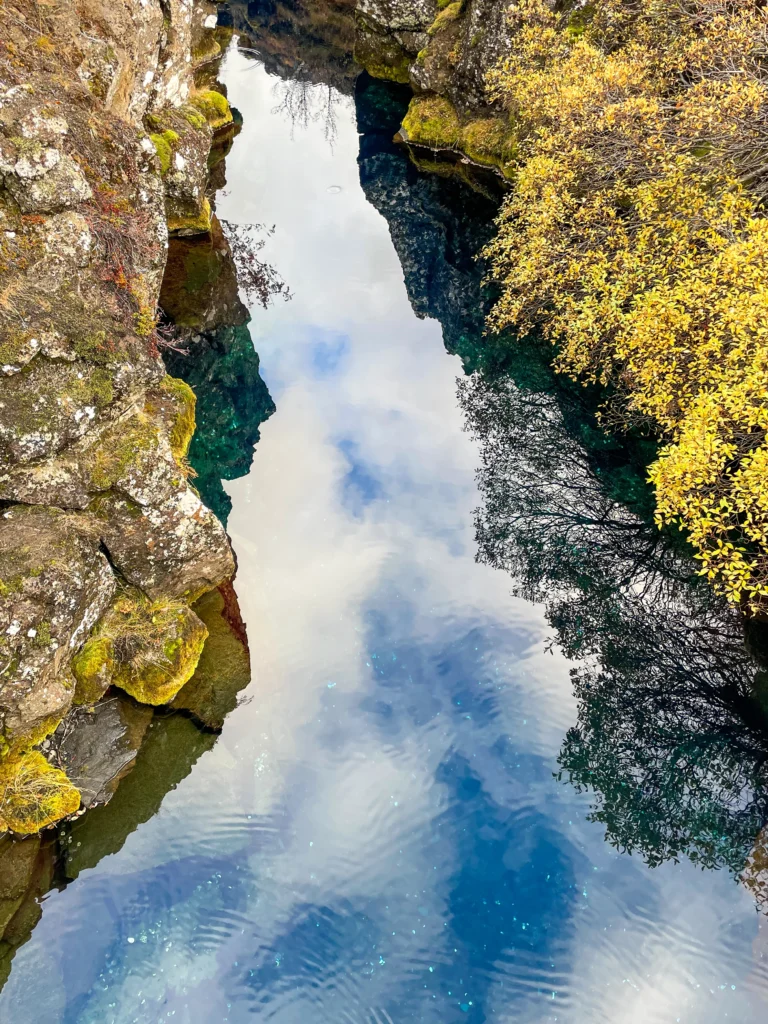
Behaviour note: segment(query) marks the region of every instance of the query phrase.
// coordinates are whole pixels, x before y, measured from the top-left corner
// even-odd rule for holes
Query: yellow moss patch
[[[173,454],[177,461],[181,462],[186,458],[195,428],[195,417],[196,397],[194,392],[188,384],[182,380],[168,375],[164,379],[160,386],[173,398],[175,413],[175,417],[170,436],[170,442]]]
[[[117,685],[142,703],[157,705],[168,703],[194,673],[208,632],[205,626],[187,605],[177,602],[150,602],[136,591],[121,595],[99,625],[97,634],[88,641],[83,650],[83,685],[95,684],[104,685],[103,671],[109,675],[108,685]],[[101,648],[95,646],[100,640]]]
[[[210,232],[212,223],[212,213],[209,201],[205,198],[198,213],[173,217],[169,217],[168,222],[169,232],[184,235],[204,234]]]
[[[427,30],[429,35],[434,35],[446,28],[451,23],[455,21],[460,17],[463,7],[463,0],[456,0],[445,4],[438,4],[441,9],[433,22]]]
[[[72,661],[72,670],[76,680],[74,703],[78,705],[95,703],[104,693],[110,685],[115,666],[113,645],[110,638],[101,636],[92,636]]]
[[[432,95],[416,96],[411,102],[407,113],[403,121],[403,128],[407,134],[408,141],[434,149],[455,148],[460,140],[461,128],[458,116],[450,101],[442,97]]]
[[[174,144],[178,142],[180,136],[174,131],[169,129],[159,133],[154,133],[149,136],[155,148],[160,162],[161,173],[164,177],[170,168]]]
[[[0,749],[0,753],[7,752],[14,756],[30,750],[41,743],[55,731],[63,718],[62,714],[48,716],[29,731],[19,735],[5,735],[4,740],[4,746]]]
[[[202,90],[194,94],[190,99],[190,103],[198,109],[205,118],[208,124],[215,130],[233,121],[233,117],[230,106],[225,96],[213,90]]]
[[[505,173],[511,174],[517,153],[516,139],[510,126],[502,118],[486,118],[472,121],[462,128],[459,148],[473,161],[490,166],[497,166]]]
[[[205,116],[197,109],[190,104],[186,104],[180,108],[178,112],[191,127],[199,130],[205,127],[207,123]]]
[[[191,54],[194,67],[198,67],[215,59],[220,56],[222,51],[219,43],[212,33],[206,33],[199,43],[192,48]]]
[[[41,753],[34,751],[18,756],[11,756],[0,763],[0,828],[20,834],[32,834],[77,811],[80,805],[80,794],[63,772],[50,765]]]

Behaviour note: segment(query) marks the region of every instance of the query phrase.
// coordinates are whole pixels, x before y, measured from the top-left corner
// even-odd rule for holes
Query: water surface
[[[587,821],[592,798],[555,778],[563,739],[578,715],[567,662],[558,650],[542,606],[512,595],[510,576],[478,561],[473,511],[482,503],[475,475],[483,457],[456,393],[462,362],[446,352],[440,322],[415,315],[388,224],[361,189],[354,99],[308,86],[309,117],[295,121],[286,115],[285,84],[233,49],[224,68],[231,101],[244,113],[244,128],[230,156],[218,213],[233,222],[275,224],[264,253],[287,281],[294,298],[253,312],[250,332],[276,411],[264,424],[249,475],[224,484],[233,504],[228,523],[238,560],[237,589],[250,643],[254,678],[215,745],[184,718],[158,726],[155,757],[177,746],[194,751],[159,808],[110,855],[83,862],[64,891],[50,893],[31,940],[19,950],[0,1000],[0,1019],[7,1022],[237,1024],[255,1018],[282,1024],[544,1024],[708,1024],[762,1020],[767,1007],[766,929],[750,895],[727,871],[702,871],[685,858],[654,867],[607,844],[603,823]],[[383,191],[415,257],[435,237],[397,214],[403,199],[391,185]]]

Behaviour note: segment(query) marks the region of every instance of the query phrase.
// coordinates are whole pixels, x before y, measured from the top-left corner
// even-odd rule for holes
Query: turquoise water
[[[670,693],[695,683],[682,715],[692,735],[718,734],[707,761],[697,760],[699,793],[679,760],[663,786],[655,786],[651,764],[670,735],[672,714],[657,718],[627,690],[632,708],[609,701],[605,669],[599,679],[571,674],[558,637],[588,634],[588,612],[603,615],[613,591],[590,586],[570,634],[574,603],[553,604],[549,550],[534,513],[516,526],[539,561],[511,552],[511,523],[545,489],[546,512],[575,490],[584,498],[580,449],[563,432],[560,406],[542,399],[516,434],[501,415],[519,400],[506,378],[485,390],[447,353],[440,323],[426,314],[445,307],[446,341],[462,345],[460,329],[447,322],[461,305],[461,240],[449,211],[480,201],[409,169],[406,156],[358,130],[362,102],[319,86],[306,88],[306,118],[289,119],[283,102],[287,86],[253,60],[231,50],[224,65],[230,99],[243,112],[244,129],[227,161],[227,183],[217,209],[228,221],[276,225],[262,253],[283,275],[294,297],[253,311],[250,333],[276,410],[263,425],[249,475],[224,484],[233,504],[228,522],[239,565],[236,587],[250,642],[254,678],[217,742],[182,717],[158,722],[150,768],[180,748],[188,755],[155,814],[78,867],[78,844],[86,842],[72,829],[69,885],[44,900],[41,920],[19,952],[0,999],[0,1021],[49,1024],[239,1024],[257,1017],[278,1024],[688,1024],[761,1021],[768,1006],[768,925],[734,875],[763,819],[745,781],[728,767],[755,763],[756,733],[726,735],[733,703],[696,688],[714,663],[685,618],[654,623],[638,586],[617,625],[609,660],[622,685],[663,669]],[[597,798],[557,778],[564,738],[570,736],[572,769],[585,764],[607,791],[640,777],[636,818],[614,793],[603,821],[587,820]],[[577,548],[596,562],[604,580],[634,552],[624,514],[602,508],[622,543],[560,545],[557,564],[562,567]],[[738,668],[732,652],[720,660],[721,675]],[[701,870],[686,853],[723,869]],[[627,649],[647,659],[627,665]]]

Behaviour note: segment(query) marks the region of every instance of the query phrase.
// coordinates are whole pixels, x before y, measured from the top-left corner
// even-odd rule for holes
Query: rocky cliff
[[[514,134],[505,113],[490,100],[486,87],[486,75],[508,52],[510,38],[507,19],[509,0],[357,0],[356,58],[373,77],[409,84],[415,93],[400,130],[402,140],[428,149],[453,152],[464,162],[490,168],[504,177],[512,176],[515,154]]]
[[[61,736],[75,732],[77,716],[114,686],[149,705],[169,703],[194,673],[209,630],[191,605],[234,575],[234,561],[223,527],[191,484],[187,454],[195,423],[195,396],[189,386],[165,373],[157,309],[170,238],[190,238],[212,232],[212,212],[206,193],[212,145],[233,120],[226,98],[211,82],[210,65],[221,53],[215,5],[204,0],[53,0],[44,6],[29,0],[7,0],[0,8],[0,545],[0,829],[31,833],[79,809],[82,795],[57,752]]]

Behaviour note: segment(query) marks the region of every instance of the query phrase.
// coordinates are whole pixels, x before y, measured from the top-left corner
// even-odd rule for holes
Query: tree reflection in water
[[[392,145],[393,125],[401,114],[399,89],[360,75],[355,96],[360,134],[360,178],[367,198],[387,219],[414,312],[439,319],[447,349],[459,355],[469,375],[458,384],[468,429],[481,442],[478,482],[482,503],[475,516],[479,561],[509,572],[517,595],[544,603],[555,643],[574,663],[572,678],[579,705],[577,722],[565,737],[560,754],[560,778],[594,794],[592,819],[605,825],[608,842],[655,865],[685,856],[704,867],[729,869],[768,906],[768,680],[764,624],[746,623],[697,576],[697,564],[681,534],[660,533],[653,525],[653,498],[644,469],[654,456],[654,444],[643,436],[605,434],[594,419],[600,396],[551,372],[549,347],[535,340],[482,337],[482,313],[492,298],[484,291],[482,267],[472,258],[482,243],[484,210],[490,223],[492,203],[458,179],[418,173],[403,148]]]
[[[650,866],[685,855],[705,868],[725,867],[744,878],[760,901],[768,896],[763,870],[766,858],[754,841],[768,819],[768,718],[757,696],[763,676],[753,650],[758,634],[754,623],[747,634],[738,613],[715,596],[700,577],[686,547],[646,524],[637,473],[606,444],[602,450],[584,445],[575,398],[566,386],[539,391],[518,388],[512,377],[477,373],[459,384],[468,429],[481,441],[482,464],[477,477],[483,502],[475,517],[480,561],[511,573],[518,594],[544,603],[558,646],[578,663],[571,675],[579,703],[578,722],[566,735],[559,758],[560,777],[595,795],[591,819],[604,824],[608,841],[623,851],[639,853]]]

